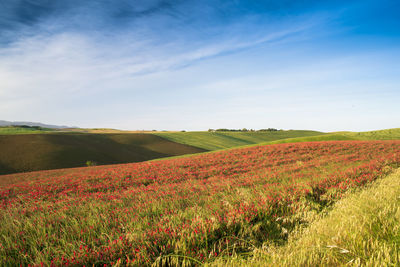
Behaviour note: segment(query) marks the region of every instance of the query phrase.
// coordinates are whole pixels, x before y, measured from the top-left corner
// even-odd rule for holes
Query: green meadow
[[[278,140],[262,143],[263,145],[268,144],[290,143],[301,142],[324,141],[329,141],[352,140],[396,140],[400,139],[400,128],[392,128],[394,129],[389,129],[373,131],[359,132],[344,132],[330,133],[322,135],[303,137],[290,138]]]
[[[324,133],[316,131],[300,130],[289,130],[287,131],[259,131],[231,132],[227,131],[225,132],[221,131],[209,132],[204,131],[192,132],[156,132],[154,134],[169,140],[180,143],[200,148],[211,151],[214,150],[225,149],[240,146],[255,144],[283,139],[301,137],[306,137],[318,135],[324,135]]]

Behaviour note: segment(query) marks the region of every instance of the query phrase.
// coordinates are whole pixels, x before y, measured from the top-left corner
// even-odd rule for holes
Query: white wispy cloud
[[[223,34],[203,40],[199,38],[188,43],[181,40],[171,40],[167,38],[163,42],[152,32],[143,33],[143,30],[126,30],[107,34],[96,32],[62,31],[62,25],[57,27],[58,20],[52,21],[44,21],[36,35],[22,35],[11,44],[0,49],[0,101],[9,105],[15,101],[17,106],[21,100],[33,103],[47,101],[58,101],[72,94],[91,95],[104,91],[131,87],[133,90],[141,85],[135,84],[135,77],[189,66],[197,61],[275,41],[281,41],[300,32],[304,32],[316,25],[319,21],[305,21],[300,19],[295,23],[292,18],[288,23],[281,23],[282,27],[264,29],[254,25],[252,20],[242,21],[240,25],[228,25],[229,34]],[[243,34],[243,29],[254,27],[255,31],[250,34]]]

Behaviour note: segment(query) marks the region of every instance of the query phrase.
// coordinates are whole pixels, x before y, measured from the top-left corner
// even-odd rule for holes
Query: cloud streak
[[[114,32],[61,31],[64,24],[52,19],[48,20],[37,26],[40,33],[33,36],[21,34],[12,44],[0,49],[0,75],[4,82],[0,94],[10,100],[17,98],[39,98],[49,94],[68,94],[81,91],[102,90],[110,90],[110,88],[104,88],[104,84],[115,84],[113,80],[120,80],[116,84],[121,84],[125,80],[128,85],[135,76],[147,75],[156,72],[165,71],[187,67],[198,61],[264,44],[283,40],[308,31],[321,20],[305,21],[301,18],[294,17],[285,22],[285,25],[274,28],[272,22],[270,27],[260,27],[256,25],[257,20],[253,18],[234,23],[224,27],[228,33],[206,38],[200,36],[189,42],[187,40],[167,38],[164,42],[151,30],[145,31],[141,28],[137,30],[133,29],[124,29]],[[163,3],[159,3],[140,9],[138,13],[160,8]],[[147,17],[135,22],[137,25],[146,24]],[[243,34],[249,27],[254,29],[251,34]],[[170,35],[179,35],[175,28]]]
[[[362,74],[374,72],[363,66],[347,62],[340,71],[330,68],[328,72],[320,71],[321,64],[318,60],[330,60],[335,57],[345,58],[348,53],[337,49],[330,50],[330,35],[347,31],[338,25],[342,20],[343,9],[340,5],[326,12],[317,1],[305,1],[301,6],[295,1],[193,1],[141,0],[134,1],[96,0],[81,1],[10,0],[4,2],[0,12],[0,114],[9,120],[41,120],[46,123],[127,128],[167,128],[166,118],[180,116],[183,110],[198,121],[203,117],[212,120],[207,111],[213,110],[219,114],[223,121],[246,120],[241,114],[254,114],[255,110],[266,112],[260,103],[270,96],[282,102],[285,96],[273,96],[274,91],[290,93],[298,97],[300,91],[312,93],[336,91],[343,93],[343,89],[335,89],[330,83],[342,84],[344,88],[350,88],[345,79],[353,80],[360,68]],[[141,125],[125,127],[123,121]],[[170,129],[181,128],[178,124],[169,123]],[[208,127],[205,122],[191,128]],[[285,64],[296,66],[289,72]],[[315,64],[304,72],[305,66],[310,63]],[[258,77],[252,82],[245,75]],[[184,103],[197,108],[197,113]],[[227,118],[229,113],[236,114],[234,118]],[[366,83],[352,83],[359,87]],[[185,118],[184,123],[188,124],[191,119]],[[392,88],[395,82],[391,82],[387,87]],[[203,109],[201,105],[213,107]],[[241,98],[244,103],[236,104]],[[316,40],[323,40],[318,46]],[[323,96],[321,102],[328,101]],[[295,104],[290,110],[296,110]]]

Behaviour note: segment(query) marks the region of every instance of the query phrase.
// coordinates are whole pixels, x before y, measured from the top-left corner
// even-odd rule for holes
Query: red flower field
[[[0,176],[0,264],[21,265],[110,265],[118,263],[125,265],[166,264],[175,262],[193,264],[209,261],[222,255],[229,255],[234,251],[240,253],[269,242],[280,244],[285,242],[288,232],[302,222],[298,214],[311,209],[318,211],[338,200],[347,189],[359,187],[378,178],[400,164],[400,141],[334,141],[257,146],[209,153],[188,157],[140,163],[27,173],[9,176]]]

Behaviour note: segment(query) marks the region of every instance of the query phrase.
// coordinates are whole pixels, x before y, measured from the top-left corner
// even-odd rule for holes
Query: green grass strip
[[[184,132],[155,132],[154,134],[172,141],[188,145],[205,149],[210,151],[230,148],[261,143],[282,139],[298,137],[302,137],[319,135],[323,135],[324,133],[315,131],[301,130],[290,130],[288,131],[256,132]]]

